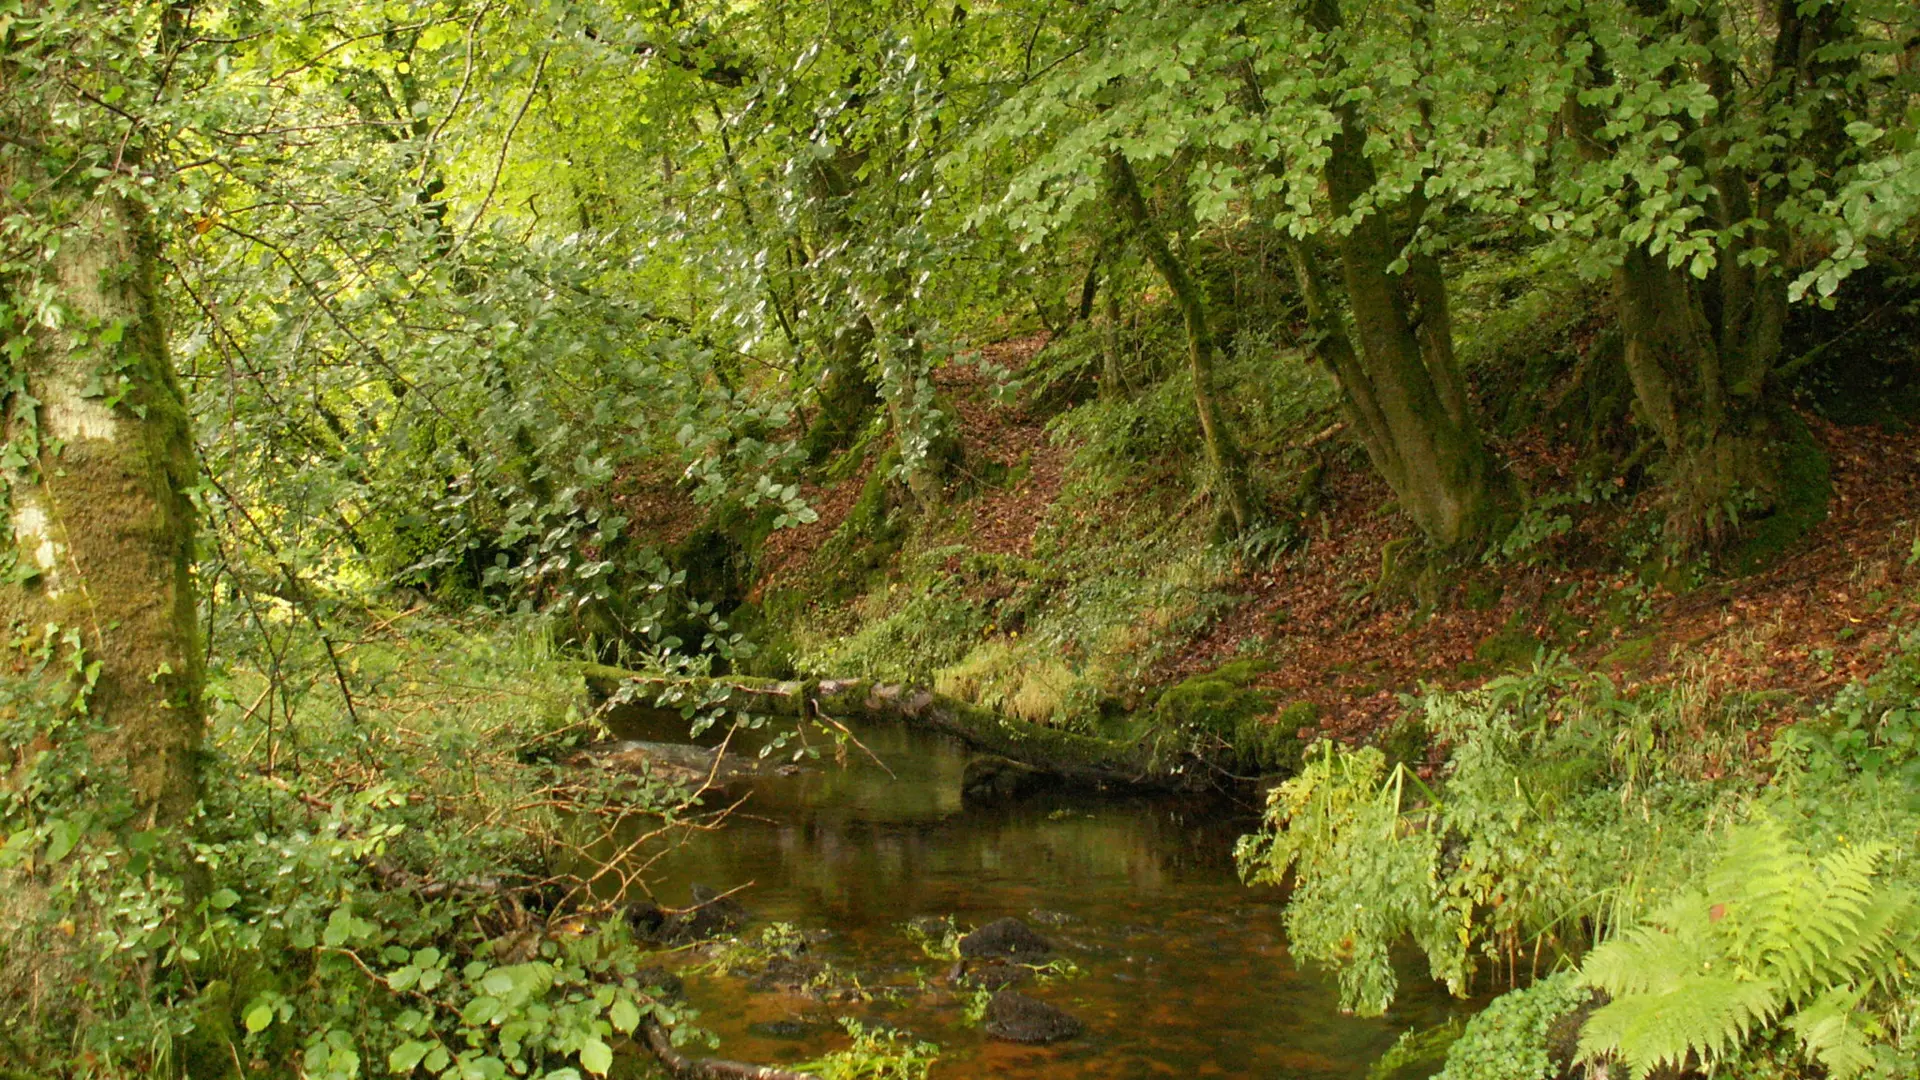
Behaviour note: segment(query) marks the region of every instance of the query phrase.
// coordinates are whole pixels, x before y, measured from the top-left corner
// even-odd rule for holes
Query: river
[[[865,992],[825,1004],[814,995],[752,986],[748,978],[687,971],[687,994],[727,1058],[772,1064],[802,1061],[847,1043],[830,1025],[837,1015],[884,1023],[942,1046],[934,1077],[1086,1078],[1189,1077],[1359,1078],[1404,1029],[1442,1022],[1454,1007],[1422,978],[1408,977],[1394,1012],[1383,1020],[1340,1016],[1330,978],[1298,967],[1287,952],[1278,890],[1240,885],[1230,856],[1234,841],[1256,823],[1250,809],[1219,798],[1058,793],[985,808],[963,803],[960,787],[969,751],[953,741],[897,726],[877,726],[858,733],[873,757],[851,748],[844,763],[817,761],[795,775],[758,777],[733,790],[747,798],[719,830],[684,835],[649,870],[650,889],[663,905],[685,905],[695,883],[734,893],[754,917],[746,936],[778,922],[815,935],[806,957],[857,979]],[[1040,1048],[994,1041],[965,1018],[966,993],[950,988],[947,963],[929,956],[905,927],[911,920],[949,916],[962,931],[1009,915],[1031,923],[1079,973],[1021,990],[1066,1010],[1086,1024],[1079,1037]]]

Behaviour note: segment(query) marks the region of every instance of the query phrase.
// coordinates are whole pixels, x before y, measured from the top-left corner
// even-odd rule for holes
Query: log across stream
[[[729,892],[748,920],[723,936],[754,941],[770,931],[788,946],[771,959],[729,974],[699,971],[713,949],[670,952],[665,962],[680,967],[699,1025],[720,1035],[720,1057],[772,1066],[792,1065],[847,1045],[840,1018],[899,1028],[943,1048],[933,1077],[1107,1078],[1164,1076],[1359,1079],[1404,1029],[1443,1022],[1455,1007],[1410,969],[1393,1015],[1378,1021],[1339,1015],[1331,982],[1296,966],[1285,948],[1279,892],[1241,886],[1230,858],[1233,841],[1255,823],[1251,808],[1213,795],[1134,786],[1064,785],[986,804],[963,796],[963,778],[983,751],[927,725],[862,721],[849,709],[852,731],[869,751],[791,768],[737,772],[725,786],[747,799],[721,830],[681,836],[648,871],[654,896],[668,907],[688,904],[696,889]],[[1044,1046],[992,1038],[977,1016],[979,964],[924,949],[921,941],[1007,919],[1018,918],[1049,944],[1046,958],[1071,975],[1051,980],[1023,976],[1016,991],[1072,1015],[1079,1033]],[[627,737],[663,740],[678,717],[641,709],[613,719]]]
[[[1205,785],[1210,778],[1189,769],[1190,762],[1155,739],[1121,741],[1020,722],[917,686],[879,683],[863,679],[780,680],[741,677],[702,678],[659,676],[585,663],[580,667],[590,689],[601,699],[621,697],[622,715],[651,733],[672,729],[689,709],[714,708],[791,720],[803,718],[833,723],[898,723],[954,738],[974,749],[1006,759],[1075,786],[1180,790]]]

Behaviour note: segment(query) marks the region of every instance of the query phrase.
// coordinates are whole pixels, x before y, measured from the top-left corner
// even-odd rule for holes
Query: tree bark
[[[1781,265],[1791,243],[1780,209],[1787,183],[1784,166],[1796,154],[1817,158],[1834,168],[1845,147],[1829,97],[1816,107],[1807,131],[1789,134],[1787,146],[1757,167],[1732,151],[1719,127],[1739,107],[1736,82],[1720,39],[1719,12],[1713,5],[1683,13],[1660,0],[1646,0],[1638,6],[1653,32],[1688,37],[1706,54],[1698,70],[1675,66],[1665,78],[1702,78],[1717,99],[1718,111],[1706,118],[1690,162],[1715,180],[1709,210],[1722,236],[1714,267],[1700,278],[1644,247],[1629,247],[1612,274],[1612,294],[1639,419],[1656,434],[1667,453],[1668,535],[1685,548],[1717,547],[1733,537],[1742,520],[1818,493],[1787,491],[1790,454],[1808,452],[1811,444],[1794,435],[1797,422],[1772,391],[1772,378],[1780,362],[1787,301],[1787,276]],[[1805,87],[1838,83],[1848,62],[1823,59],[1820,50],[1854,32],[1836,4],[1804,8],[1798,0],[1779,0],[1770,75],[1758,92],[1760,108],[1789,108]],[[1576,98],[1580,90],[1614,81],[1607,58],[1597,46],[1562,111],[1563,125],[1587,162],[1605,160],[1615,149],[1600,136],[1605,117]],[[1569,36],[1587,36],[1589,27],[1576,20]]]
[[[1217,352],[1203,289],[1170,247],[1146,205],[1130,162],[1117,150],[1108,157],[1109,186],[1113,197],[1154,266],[1173,293],[1183,316],[1188,341],[1189,363],[1196,409],[1215,489],[1236,536],[1250,528],[1255,513],[1245,459],[1219,406],[1214,369]]]
[[[141,208],[106,187],[80,193],[57,183],[41,202],[21,209],[48,220],[66,198],[76,206],[61,230],[61,242],[42,279],[61,314],[59,329],[35,326],[5,388],[5,445],[20,456],[4,476],[5,509],[14,573],[0,580],[0,629],[30,649],[53,629],[77,633],[88,660],[101,666],[87,707],[94,731],[88,745],[105,786],[97,794],[103,805],[126,798],[141,829],[187,823],[198,799],[197,754],[203,738],[202,669],[192,572],[195,513],[187,494],[195,479],[196,466],[185,399],[171,369],[156,295],[154,242]],[[26,655],[17,645],[4,662],[24,673]],[[0,191],[27,177],[0,168]]]
[[[808,460],[817,463],[831,453],[851,445],[872,409],[882,401],[879,389],[866,366],[867,355],[876,342],[876,327],[863,312],[831,328],[817,387],[819,413],[805,439]],[[813,221],[834,247],[843,246],[851,240],[852,226],[845,209],[851,194],[851,183],[836,158],[816,162],[807,183]]]
[[[1288,236],[1285,244],[1306,311],[1313,352],[1340,384],[1345,412],[1375,468],[1392,489],[1402,509],[1431,541],[1444,548],[1474,548],[1485,542],[1498,523],[1511,489],[1506,476],[1487,449],[1454,354],[1451,314],[1443,270],[1433,254],[1407,249],[1425,213],[1425,197],[1415,194],[1406,207],[1409,226],[1401,230],[1383,207],[1372,207],[1333,245],[1354,323],[1351,334],[1343,323],[1316,255],[1304,240]],[[1367,129],[1356,102],[1348,100],[1331,105],[1339,126],[1329,142],[1325,179],[1335,213],[1347,216],[1374,194],[1377,176],[1366,151]],[[1311,0],[1307,7],[1308,22],[1321,34],[1335,35],[1344,25],[1337,0]],[[1264,95],[1250,66],[1244,73],[1252,107],[1264,110]],[[1396,274],[1393,264],[1405,254],[1407,268]],[[1268,165],[1277,172],[1285,167],[1277,159]]]

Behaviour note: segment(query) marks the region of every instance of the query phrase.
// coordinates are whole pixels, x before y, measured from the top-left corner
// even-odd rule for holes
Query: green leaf
[[[461,1014],[462,1021],[470,1026],[479,1026],[489,1023],[499,1016],[503,1009],[503,1004],[498,998],[490,996],[481,996],[473,999],[466,1005]]]
[[[266,1002],[260,1002],[251,1007],[244,1016],[243,1022],[247,1031],[251,1033],[258,1033],[264,1030],[273,1022],[275,1011],[272,1005]]]
[[[422,1041],[410,1040],[396,1047],[390,1054],[388,1060],[389,1071],[395,1073],[407,1073],[414,1070],[433,1047],[433,1045]]]
[[[624,1033],[632,1033],[640,1022],[639,1010],[630,999],[622,997],[614,1002],[609,1012],[609,1019],[615,1029]]]
[[[354,928],[354,921],[349,908],[343,906],[335,909],[330,916],[322,937],[323,944],[329,947],[337,948],[345,944],[351,938]]]
[[[593,1074],[603,1076],[607,1074],[612,1064],[612,1050],[606,1043],[596,1038],[587,1042],[580,1051],[580,1059],[583,1067]]]
[[[48,824],[49,838],[45,859],[50,863],[59,862],[71,853],[83,834],[83,828],[78,822],[62,819],[55,819]]]

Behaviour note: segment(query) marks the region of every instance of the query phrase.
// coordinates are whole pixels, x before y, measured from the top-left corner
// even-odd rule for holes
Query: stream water
[[[1250,810],[1222,800],[1062,793],[987,808],[963,804],[960,787],[969,751],[941,737],[884,725],[858,733],[884,768],[855,750],[843,766],[824,761],[792,776],[765,776],[745,782],[747,799],[721,829],[680,838],[649,870],[652,892],[664,905],[685,905],[694,884],[731,890],[756,919],[745,934],[775,922],[821,933],[807,956],[857,978],[873,999],[824,1002],[809,994],[753,988],[745,977],[687,972],[687,994],[726,1057],[769,1064],[800,1062],[846,1044],[832,1017],[852,1016],[906,1030],[943,1048],[935,1077],[1105,1078],[1158,1077],[1360,1078],[1403,1029],[1442,1022],[1451,1005],[1418,977],[1403,980],[1403,997],[1386,1020],[1340,1016],[1331,980],[1298,967],[1287,952],[1277,891],[1240,885],[1230,856],[1235,838],[1255,824]],[[1020,989],[1078,1016],[1086,1032],[1071,1040],[1040,1048],[994,1041],[965,1018],[966,995],[946,982],[948,964],[924,953],[905,925],[922,916],[950,916],[962,930],[1006,916],[1020,917],[1048,938],[1079,974]]]

